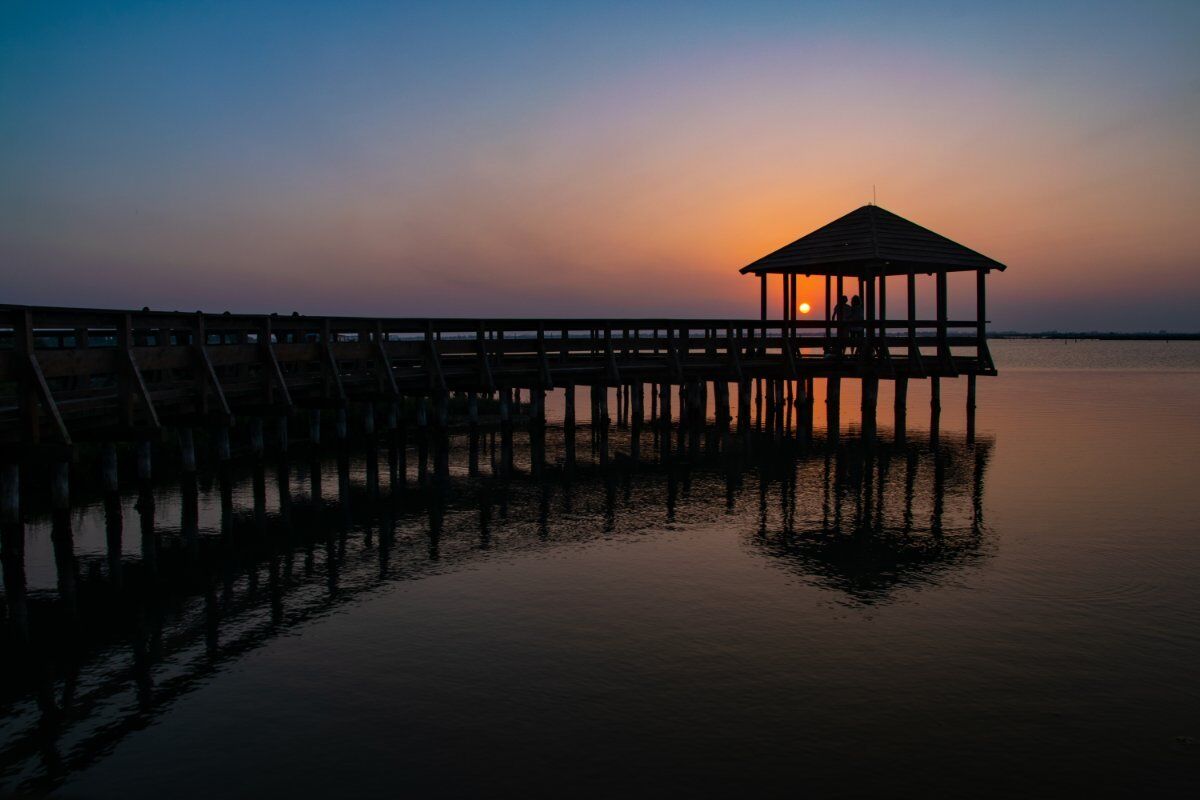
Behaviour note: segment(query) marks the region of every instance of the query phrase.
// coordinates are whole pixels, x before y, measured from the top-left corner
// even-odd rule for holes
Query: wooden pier
[[[490,401],[509,450],[517,394],[525,390],[531,431],[545,425],[545,392],[563,389],[572,458],[577,386],[591,388],[592,415],[606,461],[611,388],[616,388],[618,419],[641,428],[648,394],[654,425],[672,424],[672,387],[679,387],[679,424],[706,425],[710,385],[718,428],[811,438],[814,382],[825,380],[830,436],[839,433],[841,381],[861,380],[863,434],[875,436],[879,380],[894,380],[896,435],[903,436],[909,380],[931,380],[934,425],[940,409],[940,380],[962,376],[968,381],[968,432],[973,432],[975,377],[996,374],[986,338],[985,277],[1002,265],[875,206],[865,206],[742,269],[761,280],[761,307],[758,319],[478,319],[338,317],[0,306],[0,506],[6,520],[18,514],[20,464],[53,463],[50,486],[56,505],[67,502],[67,464],[77,460],[81,443],[100,443],[98,461],[107,486],[117,482],[113,442],[136,441],[138,478],[151,476],[153,442],[174,438],[184,472],[196,469],[195,430],[203,430],[220,460],[230,459],[235,430],[256,456],[271,446],[286,452],[296,424],[310,442],[347,439],[352,427],[366,437],[400,439],[415,425],[432,447],[436,468],[444,468],[445,433],[456,410],[478,431],[481,399]],[[976,318],[949,320],[946,273],[969,270],[977,274]],[[798,276],[825,276],[824,319],[802,319],[798,311]],[[898,319],[887,315],[887,276],[907,275],[906,313]],[[917,319],[917,275],[935,275],[935,318]],[[863,310],[861,318],[833,317],[847,279],[857,282]],[[781,276],[780,314],[768,319],[770,275]]]

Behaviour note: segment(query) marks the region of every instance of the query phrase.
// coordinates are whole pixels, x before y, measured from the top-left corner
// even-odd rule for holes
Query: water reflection
[[[841,591],[846,602],[868,604],[886,601],[897,587],[937,583],[948,572],[986,556],[983,521],[983,481],[993,443],[983,440],[969,447],[946,442],[931,450],[925,443],[907,443],[884,449],[849,446],[826,452],[819,467],[802,461],[787,464],[774,479],[778,486],[776,498],[782,505],[779,524],[770,529],[765,521],[769,479],[760,486],[760,524],[758,534],[749,540],[754,548],[807,581]],[[812,482],[820,484],[820,516],[797,510]]]
[[[277,636],[356,602],[387,585],[460,568],[499,553],[532,552],[621,536],[669,535],[682,527],[720,525],[740,535],[747,551],[807,582],[833,589],[843,603],[882,604],[906,586],[935,584],[988,552],[982,497],[991,440],[957,441],[942,435],[936,444],[911,436],[903,443],[869,447],[846,437],[831,448],[779,449],[760,442],[752,452],[691,444],[657,464],[614,459],[609,468],[583,466],[570,472],[501,469],[502,477],[458,477],[441,487],[395,477],[396,454],[378,452],[254,468],[247,473],[185,478],[169,491],[142,485],[136,495],[138,546],[132,554],[123,550],[126,531],[122,499],[111,495],[101,506],[104,547],[91,552],[77,549],[70,514],[54,517],[52,531],[55,590],[27,590],[23,530],[6,529],[3,544],[5,600],[0,788],[44,792],[106,755],[128,734],[145,727],[230,662]]]

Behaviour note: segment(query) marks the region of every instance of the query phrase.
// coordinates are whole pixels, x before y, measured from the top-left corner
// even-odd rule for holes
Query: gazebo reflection
[[[868,449],[853,443],[824,454],[820,509],[798,514],[794,493],[786,491],[790,477],[782,480],[783,524],[771,529],[763,523],[749,540],[757,551],[811,583],[842,592],[848,602],[866,604],[884,602],[903,587],[935,584],[947,574],[986,557],[983,499],[984,478],[994,443],[991,439],[978,439],[972,444],[944,437],[934,448],[919,440]]]

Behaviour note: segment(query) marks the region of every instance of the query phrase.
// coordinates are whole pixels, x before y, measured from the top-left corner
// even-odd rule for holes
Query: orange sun
[[[811,310],[810,304],[806,302],[802,302],[799,307],[800,313],[804,314],[808,314]]]

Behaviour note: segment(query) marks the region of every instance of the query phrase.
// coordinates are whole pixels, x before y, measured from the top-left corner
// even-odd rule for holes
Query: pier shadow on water
[[[663,447],[656,432],[644,433],[653,460],[630,461],[628,435],[614,430],[614,456],[605,467],[584,458],[570,472],[559,466],[562,430],[553,426],[535,454],[519,451],[508,473],[469,477],[465,449],[454,444],[447,482],[416,473],[395,474],[386,453],[357,451],[226,469],[108,497],[4,532],[4,658],[0,663],[0,792],[52,790],[73,774],[103,761],[126,737],[166,716],[176,701],[207,683],[251,651],[327,616],[351,608],[389,586],[474,567],[487,560],[624,539],[673,536],[718,525],[735,533],[744,551],[799,581],[832,590],[837,602],[860,607],[886,604],[907,591],[935,588],[989,555],[982,494],[993,441],[910,435],[906,441],[866,445],[854,436],[804,447],[756,436],[738,446]],[[495,442],[484,456],[496,467]]]

